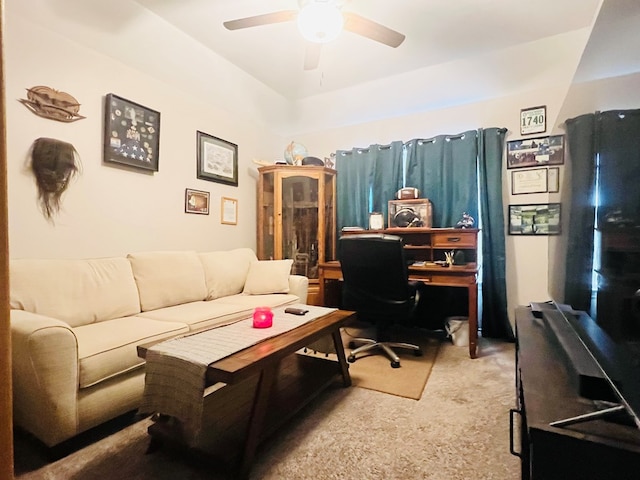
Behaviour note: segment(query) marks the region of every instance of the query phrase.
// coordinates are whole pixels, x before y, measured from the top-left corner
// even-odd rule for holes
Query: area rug
[[[401,368],[392,368],[388,357],[378,351],[372,354],[359,356],[355,362],[349,364],[349,370],[353,386],[382,392],[402,397],[419,400],[430,375],[440,347],[441,340],[420,329],[409,329],[404,328],[391,331],[391,340],[416,344],[421,347],[423,356],[416,356],[410,350],[394,349],[400,358]],[[342,334],[346,355],[349,355],[348,343],[353,337],[376,338],[374,329],[350,328],[342,329]],[[335,358],[335,354],[329,354],[330,357]],[[325,355],[319,352],[315,355]]]

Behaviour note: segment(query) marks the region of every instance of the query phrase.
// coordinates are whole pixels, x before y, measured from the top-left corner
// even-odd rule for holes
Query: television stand
[[[562,345],[549,325],[543,318],[536,318],[529,307],[521,306],[516,309],[516,368],[517,408],[511,411],[511,452],[521,458],[522,480],[564,480],[570,478],[585,480],[615,480],[627,478],[635,478],[640,470],[640,431],[634,426],[608,420],[607,415],[615,416],[615,412],[603,416],[602,399],[594,400],[581,395],[579,377]],[[572,421],[590,414],[589,421]],[[551,424],[558,421],[567,423],[561,426]]]

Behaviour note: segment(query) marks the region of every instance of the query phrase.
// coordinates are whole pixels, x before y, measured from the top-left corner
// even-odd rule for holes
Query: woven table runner
[[[289,331],[337,309],[298,304],[274,308],[273,327],[263,329],[253,328],[253,318],[244,319],[231,324],[159,343],[147,349],[145,368],[145,387],[139,413],[143,414],[160,413],[178,418],[183,425],[186,442],[194,445],[200,429],[205,388],[206,372],[208,365],[267,339]],[[308,309],[308,313],[302,316],[283,313],[285,308],[290,306]]]

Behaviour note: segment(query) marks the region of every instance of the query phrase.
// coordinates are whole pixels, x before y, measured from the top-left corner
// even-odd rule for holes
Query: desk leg
[[[318,305],[323,306],[325,305],[325,280],[323,272],[321,270],[319,277],[318,301]]]
[[[468,287],[468,310],[469,316],[468,320],[469,334],[469,352],[470,358],[475,359],[477,355],[478,321],[478,305],[477,300],[478,292],[478,288],[476,283],[473,284]]]

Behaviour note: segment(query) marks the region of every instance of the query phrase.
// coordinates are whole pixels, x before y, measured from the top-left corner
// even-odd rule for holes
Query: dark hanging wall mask
[[[79,155],[72,144],[51,138],[39,138],[32,144],[31,161],[31,168],[35,177],[38,189],[40,206],[44,216],[49,220],[60,210],[61,202],[61,197],[71,181],[80,173]]]

